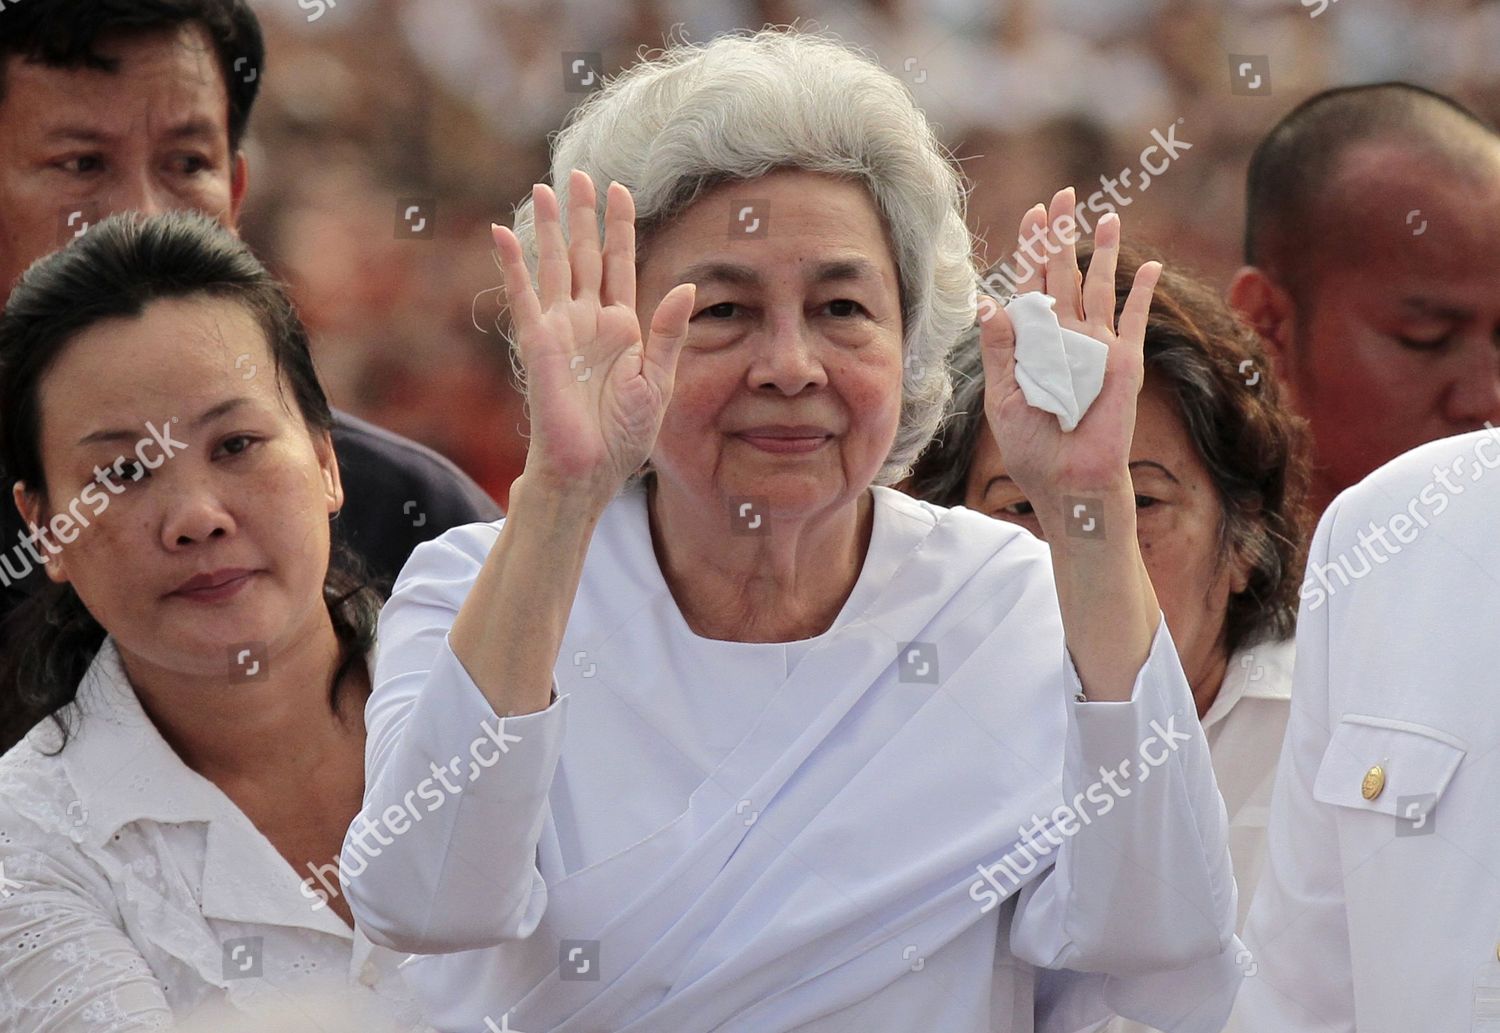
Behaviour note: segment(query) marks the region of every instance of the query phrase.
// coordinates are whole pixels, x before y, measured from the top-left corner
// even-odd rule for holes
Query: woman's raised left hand
[[[1095,249],[1086,280],[1078,269],[1074,233],[1059,234],[1059,228],[1075,224],[1075,195],[1070,187],[1054,195],[1049,209],[1039,204],[1026,213],[1020,225],[1020,241],[1032,238],[1031,253],[1036,253],[1038,241],[1047,251],[1045,262],[1031,262],[1032,274],[1017,284],[1016,292],[1043,291],[1055,298],[1055,310],[1061,327],[1098,339],[1109,347],[1102,389],[1074,431],[1063,433],[1055,414],[1028,405],[1015,376],[1015,330],[1006,312],[990,299],[981,299],[981,337],[986,379],[985,404],[987,417],[1009,472],[1034,505],[1043,524],[1060,520],[1064,496],[1092,496],[1129,487],[1128,457],[1136,419],[1137,397],[1143,382],[1143,342],[1152,294],[1162,267],[1157,261],[1141,265],[1116,329],[1115,279],[1120,240],[1120,220],[1114,213],[1102,217],[1096,228]]]

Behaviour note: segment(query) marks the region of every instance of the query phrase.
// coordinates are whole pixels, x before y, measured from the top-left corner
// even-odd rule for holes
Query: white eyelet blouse
[[[326,1015],[330,998],[340,1022],[360,1031],[425,1029],[398,966],[406,956],[378,947],[303,888],[302,878],[226,795],[184,763],[154,728],[126,679],[113,641],[107,639],[79,687],[73,737],[58,754],[59,734],[49,718],[0,759],[0,1028],[11,1033],[111,1033],[168,1027],[195,1013]]]

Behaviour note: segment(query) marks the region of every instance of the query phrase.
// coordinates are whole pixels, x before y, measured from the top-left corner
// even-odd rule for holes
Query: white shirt
[[[162,1028],[202,1007],[248,1013],[291,1006],[299,996],[343,992],[349,1017],[363,1030],[417,1028],[420,1014],[396,967],[403,957],[373,944],[302,890],[301,877],[217,786],[187,767],[148,719],[123,671],[113,640],[107,638],[80,685],[73,723],[75,734],[59,754],[57,729],[49,718],[0,759],[0,1023],[6,1033],[107,1033]]]
[[[869,553],[850,597],[830,631],[795,644],[705,640],[688,628],[654,559],[644,491],[631,488],[606,509],[591,542],[555,672],[555,703],[501,723],[449,646],[447,632],[502,525],[461,526],[414,551],[383,614],[374,688],[368,706],[366,809],[344,845],[349,904],[374,941],[424,954],[405,969],[439,1030],[743,1032],[921,1028],[963,1033],[1074,1031],[1117,1010],[1174,1030],[1218,1033],[1240,977],[1225,819],[1189,690],[1163,625],[1128,702],[1076,703],[1077,676],[1067,661],[1047,548],[1021,529],[962,509],[941,510],[877,486]],[[1002,869],[992,890],[978,870],[1016,852],[1022,826],[1039,816],[1056,841],[1015,881]],[[1163,765],[1116,797],[1101,789],[1096,769],[1134,757],[1149,738]],[[1066,798],[1091,815],[1084,825],[1055,813]],[[1173,750],[1163,753],[1151,723],[1173,727]]]
[[[1229,842],[1239,899],[1237,926],[1242,931],[1264,862],[1266,830],[1278,761],[1290,712],[1295,646],[1294,639],[1258,643],[1238,650],[1230,659],[1221,687],[1203,720],[1217,784],[1224,799],[1229,821]],[[1118,1017],[1100,1028],[1108,1033],[1148,1033],[1149,1027]]]
[[[1310,549],[1299,620],[1292,711],[1274,793],[1265,869],[1249,917],[1246,936],[1259,964],[1235,1008],[1236,1029],[1249,1033],[1490,1033],[1500,1026],[1500,720],[1500,433],[1486,430],[1425,444],[1392,461],[1340,495],[1323,515]]]

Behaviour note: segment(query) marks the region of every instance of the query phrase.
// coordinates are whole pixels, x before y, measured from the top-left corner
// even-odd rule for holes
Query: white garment
[[[1264,862],[1266,832],[1276,771],[1290,711],[1295,648],[1293,638],[1241,648],[1231,658],[1220,689],[1203,720],[1217,783],[1224,799],[1229,821],[1229,842],[1239,899],[1237,926],[1242,931]],[[1148,1033],[1149,1027],[1117,1017],[1100,1028],[1108,1033]],[[1246,957],[1245,966],[1248,971],[1253,959]]]
[[[0,759],[0,1015],[0,1028],[9,1033],[114,1033],[164,1027],[203,1006],[256,1014],[262,1009],[283,1009],[303,994],[318,995],[322,1008],[333,991],[345,995],[348,1015],[362,1031],[418,1028],[419,1011],[397,968],[402,956],[379,947],[302,892],[301,877],[221,790],[185,765],[146,716],[123,671],[113,640],[107,638],[79,687],[74,736],[59,754],[55,724],[45,720]]]
[[[604,512],[590,546],[555,673],[556,700],[546,711],[499,720],[448,645],[448,631],[502,525],[457,527],[414,551],[384,612],[368,725],[366,806],[345,844],[348,901],[373,940],[424,954],[405,969],[439,1030],[657,1033],[931,1029],[952,1033],[1074,1031],[1119,1010],[1170,1029],[1218,1033],[1240,977],[1224,813],[1187,685],[1163,623],[1129,702],[1076,703],[1046,546],[1019,528],[963,509],[943,510],[877,486],[871,543],[855,588],[831,630],[799,643],[751,643],[702,639],[687,627],[655,561],[643,489],[629,489]],[[1003,901],[977,874],[1017,845],[1019,828],[1038,815],[1062,830],[1056,809],[1097,781],[1096,768],[1136,756],[1154,721],[1184,738],[1153,772],[1050,851]],[[355,830],[394,812],[405,831],[376,847]],[[433,789],[439,772],[465,770],[450,797]]]
[[[1322,517],[1311,547],[1298,630],[1292,712],[1274,793],[1266,866],[1246,927],[1259,967],[1235,1007],[1236,1029],[1251,1033],[1490,1033],[1500,1029],[1500,830],[1496,789],[1500,784],[1500,633],[1500,471],[1500,434],[1484,431],[1425,444],[1388,464],[1338,496]]]

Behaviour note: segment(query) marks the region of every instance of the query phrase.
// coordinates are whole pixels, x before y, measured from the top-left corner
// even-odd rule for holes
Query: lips
[[[739,430],[733,436],[761,450],[778,454],[799,453],[815,451],[833,439],[833,433],[825,428],[814,425],[763,425]]]
[[[177,595],[190,594],[211,594],[218,590],[233,587],[256,572],[250,568],[223,568],[218,570],[198,574],[179,585],[171,594]]]

